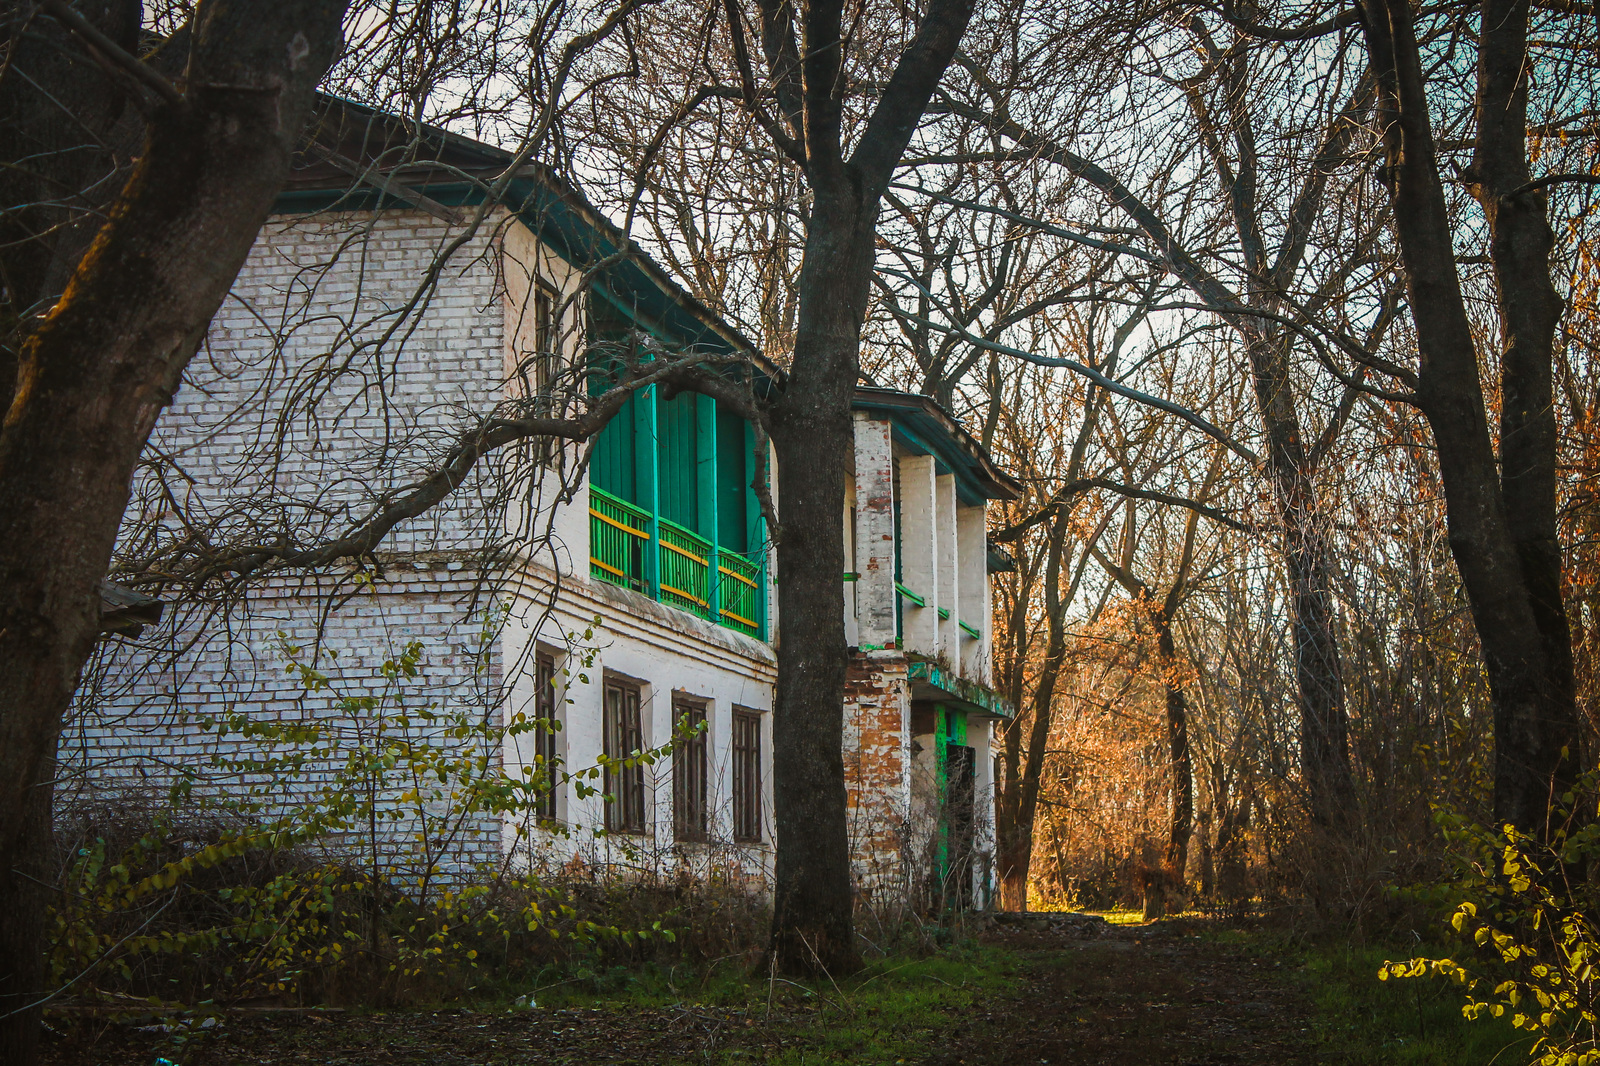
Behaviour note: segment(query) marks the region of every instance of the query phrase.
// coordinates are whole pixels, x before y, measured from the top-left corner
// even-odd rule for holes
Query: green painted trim
[[[650,514],[650,539],[647,551],[645,571],[652,599],[660,601],[660,557],[659,440],[658,432],[657,387],[651,384],[635,393],[635,477],[638,506]]]
[[[945,703],[968,712],[996,718],[1011,719],[1016,715],[1013,707],[1000,695],[985,686],[963,678],[947,675],[935,662],[920,659],[909,662],[908,678],[913,681],[919,681],[939,690]]]
[[[684,345],[684,338],[673,335],[662,328],[655,320],[642,316],[638,307],[629,305],[602,282],[596,280],[591,283],[592,291],[603,298],[625,316],[630,321],[670,350],[678,350]],[[653,361],[653,357],[646,354],[644,362]]]
[[[949,620],[951,616],[950,609],[942,607],[938,609],[938,615],[941,621],[945,621]]]
[[[720,520],[717,495],[717,466],[718,462],[716,400],[708,395],[696,394],[696,474],[697,508],[701,535],[710,545],[707,591],[708,610],[712,619],[720,621],[721,613],[719,555],[720,549]]]
[[[919,608],[925,608],[927,605],[924,599],[901,583],[897,581],[895,585],[896,592]]]
[[[982,640],[982,634],[980,630],[964,621],[960,621],[958,625],[963,632],[974,640]]]
[[[947,476],[955,473],[938,451],[928,445],[915,433],[898,423],[892,423],[891,432],[900,436],[904,444],[908,446],[915,452],[935,458],[935,474],[939,476]]]
[[[941,882],[947,879],[949,871],[949,824],[946,815],[949,785],[948,774],[948,710],[944,705],[936,703],[934,709],[935,783],[938,816],[938,840],[936,860]]]
[[[860,574],[856,572],[845,572],[843,575],[843,582],[855,582],[859,580]]]
[[[768,542],[766,521],[754,488],[754,476],[757,466],[756,451],[758,439],[753,425],[746,419],[744,426],[745,454],[750,458],[750,480],[746,483],[747,543],[746,558],[759,559],[760,583],[758,626],[758,639],[769,640],[768,604],[770,584],[769,560],[770,546]],[[765,462],[769,476],[772,468],[770,462]],[[764,462],[771,459],[770,455],[761,457]]]

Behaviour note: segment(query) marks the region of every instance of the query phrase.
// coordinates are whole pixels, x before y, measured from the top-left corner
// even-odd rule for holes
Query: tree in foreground
[[[1562,592],[1562,554],[1557,529],[1557,418],[1553,382],[1554,343],[1564,307],[1551,278],[1552,231],[1546,189],[1562,176],[1533,181],[1526,139],[1531,73],[1528,0],[1485,0],[1480,9],[1475,98],[1475,148],[1463,177],[1485,216],[1500,337],[1480,353],[1456,265],[1455,237],[1429,111],[1430,80],[1417,32],[1418,16],[1404,0],[1370,0],[1358,8],[1379,95],[1377,113],[1385,143],[1402,275],[1416,334],[1417,370],[1398,375],[1429,423],[1437,446],[1451,547],[1478,633],[1494,706],[1494,812],[1496,820],[1542,837],[1550,831],[1551,804],[1574,785],[1583,729],[1577,706],[1571,635]],[[1479,374],[1481,353],[1499,367],[1499,397],[1487,404]],[[1489,416],[1498,408],[1498,456]]]
[[[768,415],[784,493],[778,531],[779,678],[774,715],[776,870],[772,947],[776,964],[786,971],[843,973],[860,966],[853,928],[842,747],[846,651],[841,573],[846,568],[841,517],[854,446],[850,402],[859,374],[859,347],[872,284],[879,210],[888,184],[962,38],[973,12],[972,0],[932,0],[850,148],[845,103],[852,89],[845,5],[837,0],[815,0],[795,6],[780,0],[761,0],[755,32],[746,29],[743,12],[730,0],[724,8],[743,103],[784,157],[802,172],[811,197],[799,274],[795,340],[787,387]],[[760,43],[767,76],[759,80],[751,55],[751,36]]]
[[[150,110],[143,148],[101,231],[71,273],[64,292],[20,344],[15,380],[0,382],[7,410],[0,432],[0,908],[7,916],[0,939],[0,1059],[23,1064],[33,1059],[38,1017],[26,1000],[39,989],[42,899],[27,876],[27,851],[46,846],[52,757],[60,724],[99,629],[99,593],[128,497],[130,480],[144,443],[231,284],[284,180],[318,83],[341,48],[342,3],[292,0],[267,6],[214,0],[201,6],[183,36],[189,45],[180,88],[140,62],[63,4],[47,6],[73,33],[66,46],[88,51]],[[7,6],[13,44],[27,36],[25,5]]]
[[[141,10],[135,2],[74,8],[63,2],[0,7],[9,53],[0,81],[1,134],[8,162],[0,181],[10,208],[1,216],[6,356],[0,370],[0,564],[0,878],[0,1059],[21,1064],[33,1059],[44,987],[42,944],[55,751],[62,720],[101,628],[101,590],[151,429],[179,385],[301,149],[316,90],[343,48],[344,3],[292,2],[271,7],[208,0],[183,25],[165,25],[162,46],[140,56]],[[698,355],[632,366],[619,386],[556,414],[533,401],[475,419],[445,452],[395,463],[417,478],[349,528],[318,529],[308,542],[276,535],[262,552],[198,538],[149,558],[147,578],[203,595],[207,584],[337,565],[370,554],[395,526],[448,497],[476,463],[501,448],[537,437],[584,438],[599,430],[635,388],[658,381],[726,387],[717,375],[697,376]],[[523,142],[502,177],[508,181],[546,140],[575,59],[619,28],[639,2],[623,0],[539,24],[536,71],[489,87],[523,94],[518,130]],[[415,48],[443,49],[434,31],[465,32],[460,21],[423,3],[411,17],[370,21],[358,46],[342,58],[342,77],[408,100],[419,113],[430,93],[459,71],[443,61],[416,71],[406,60]],[[476,13],[470,28],[529,45],[528,30],[493,3]],[[482,209],[464,223],[470,237],[495,201],[492,187]],[[293,501],[253,501],[286,514]],[[445,49],[461,65],[481,55]],[[430,279],[421,278],[416,303],[424,306]]]

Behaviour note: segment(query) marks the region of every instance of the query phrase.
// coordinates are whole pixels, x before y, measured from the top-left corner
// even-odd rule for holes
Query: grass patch
[[[1012,951],[969,941],[927,957],[891,957],[874,962],[857,975],[841,980],[798,981],[777,976],[746,975],[731,965],[707,972],[662,967],[620,968],[598,984],[570,981],[534,992],[541,1009],[597,1009],[604,1012],[713,1008],[732,1030],[725,1045],[695,1059],[732,1065],[757,1061],[772,1066],[920,1062],[942,1047],[949,1035],[966,1024],[964,1013],[1014,988],[1022,963]]]
[[[1114,908],[1106,910],[1094,910],[1082,912],[1104,918],[1110,924],[1123,926],[1142,925],[1146,924],[1144,919],[1142,910],[1127,908]]]
[[[1376,975],[1384,961],[1429,953],[1428,947],[1357,947],[1331,942],[1305,951],[1302,968],[1315,1009],[1313,1028],[1326,1061],[1355,1066],[1505,1066],[1527,1062],[1533,1036],[1514,1030],[1506,1019],[1465,1020],[1460,1011],[1464,1000],[1459,986],[1447,980],[1425,978],[1380,982]]]

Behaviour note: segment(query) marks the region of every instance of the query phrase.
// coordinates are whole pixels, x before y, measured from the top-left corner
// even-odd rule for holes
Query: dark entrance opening
[[[973,903],[973,878],[976,843],[976,753],[974,747],[952,744],[946,747],[947,797],[947,846],[948,866],[946,891],[949,905],[969,908]]]

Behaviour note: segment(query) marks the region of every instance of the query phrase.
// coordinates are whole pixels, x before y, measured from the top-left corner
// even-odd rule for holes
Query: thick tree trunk
[[[35,1058],[40,1030],[38,1005],[47,990],[47,970],[44,951],[45,921],[54,879],[51,800],[54,759],[47,759],[39,772],[39,782],[26,793],[23,829],[15,844],[0,857],[0,913],[8,916],[0,924],[0,966],[5,976],[0,978],[0,1014],[15,1016],[0,1019],[0,1063],[29,1063]]]
[[[1353,788],[1348,752],[1348,722],[1342,673],[1332,613],[1333,598],[1325,531],[1290,385],[1286,346],[1281,337],[1273,335],[1250,342],[1249,351],[1256,399],[1266,431],[1268,472],[1282,529],[1292,605],[1301,728],[1301,766],[1314,822],[1328,829],[1346,825],[1354,805]]]
[[[8,928],[40,928],[43,916],[17,876],[37,830],[31,817],[69,700],[99,630],[98,586],[107,569],[135,463],[158,416],[242,263],[283,181],[317,81],[339,48],[343,4],[287,1],[264,8],[215,0],[201,7],[183,101],[163,105],[152,120],[144,153],[106,223],[50,314],[22,346],[16,392],[0,432],[0,857],[13,895],[2,899]],[[0,1048],[27,1048],[37,1015],[9,1012],[42,992],[32,977],[36,953],[8,934],[0,969]]]
[[[844,194],[817,195],[800,277],[798,330],[791,378],[771,421],[781,480],[781,540],[778,554],[779,678],[774,715],[775,777],[775,821],[778,840],[772,946],[778,967],[786,972],[844,974],[860,968],[859,952],[854,941],[843,759],[843,697],[847,657],[842,586],[844,486],[853,463],[851,399],[857,378],[859,336],[868,298],[876,214]]]
[[[1490,253],[1496,282],[1501,321],[1500,480],[1509,536],[1514,546],[1542,645],[1544,658],[1533,747],[1507,749],[1516,765],[1496,766],[1497,816],[1524,826],[1541,824],[1552,794],[1559,795],[1575,772],[1582,728],[1576,705],[1575,666],[1568,618],[1562,598],[1562,557],[1557,528],[1557,426],[1553,388],[1553,344],[1563,305],[1551,279],[1550,258],[1554,243],[1545,193],[1509,195],[1531,180],[1526,143],[1528,2],[1489,0],[1482,5],[1483,32],[1479,47],[1478,134],[1473,166],[1477,183],[1473,190],[1490,225]]]
[[[867,309],[879,207],[891,177],[973,14],[971,0],[933,0],[886,84],[849,160],[843,157],[844,28],[842,3],[825,0],[799,5],[762,5],[762,42],[790,128],[787,134],[769,119],[765,123],[776,144],[804,166],[812,194],[798,289],[797,333],[788,384],[770,416],[783,493],[780,513],[778,685],[774,715],[776,860],[771,951],[776,964],[789,972],[848,972],[860,966],[854,939],[842,755],[844,681],[846,669],[842,590],[844,485],[854,464],[850,402],[859,374],[859,336]],[[728,3],[729,22],[747,105],[760,110],[736,6]],[[793,39],[796,15],[803,33]]]
[[[1501,455],[1496,459],[1478,369],[1478,357],[1457,274],[1450,221],[1438,167],[1412,13],[1403,0],[1373,0],[1363,5],[1365,32],[1374,67],[1379,71],[1397,229],[1419,351],[1418,400],[1436,439],[1452,550],[1482,646],[1495,714],[1495,817],[1531,833],[1549,832],[1549,806],[1574,779],[1582,729],[1576,705],[1570,638],[1560,592],[1561,560],[1555,533],[1555,428],[1551,389],[1551,347],[1560,307],[1549,276],[1550,231],[1543,192],[1507,196],[1527,179],[1525,63],[1528,3],[1485,2],[1479,46],[1477,148],[1471,178],[1488,217],[1502,328]]]
[[[1012,821],[1001,835],[997,855],[999,874],[1001,910],[1013,912],[1024,912],[1028,910],[1028,880],[1031,863],[1032,840],[1031,825],[1024,828]]]

